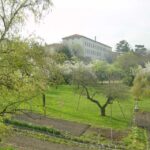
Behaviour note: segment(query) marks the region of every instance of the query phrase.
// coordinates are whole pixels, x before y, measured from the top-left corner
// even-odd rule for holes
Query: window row
[[[85,49],[85,54],[92,55],[102,56],[102,53],[99,51],[94,51],[90,49]]]
[[[84,43],[86,47],[88,47],[97,49],[101,50],[105,50],[106,49],[102,47],[89,42],[86,42]]]

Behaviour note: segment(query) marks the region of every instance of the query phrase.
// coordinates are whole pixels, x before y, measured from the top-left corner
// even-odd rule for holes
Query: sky
[[[90,38],[94,39],[95,35],[97,37],[97,41],[101,42],[110,46],[115,50],[115,46],[119,41],[124,40],[128,41],[128,42],[133,49],[135,44],[143,44],[146,48],[150,49],[150,0],[53,0],[53,6],[50,11],[40,23],[36,24],[30,18],[25,29],[26,34],[33,34],[41,38],[48,44],[54,43],[61,42],[62,37],[68,36],[74,34],[78,34],[86,36]]]

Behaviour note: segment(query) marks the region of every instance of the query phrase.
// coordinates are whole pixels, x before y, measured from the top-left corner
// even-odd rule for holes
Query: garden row
[[[73,136],[70,134],[66,132],[60,131],[56,129],[43,126],[39,126],[19,121],[15,120],[6,119],[4,120],[5,124],[9,125],[13,125],[15,132],[17,131],[21,132],[25,132],[29,134],[34,133],[34,136],[37,133],[39,133],[43,135],[45,140],[50,138],[54,138],[57,139],[52,142],[58,141],[62,141],[60,142],[61,144],[63,140],[64,143],[67,143],[75,145],[81,145],[79,146],[88,148],[97,149],[103,149],[110,150],[117,149],[124,150],[126,149],[126,145],[122,144],[120,146],[119,142],[117,146],[117,144],[109,143],[97,143],[97,142],[92,140],[89,138]],[[33,137],[33,134],[32,135]]]

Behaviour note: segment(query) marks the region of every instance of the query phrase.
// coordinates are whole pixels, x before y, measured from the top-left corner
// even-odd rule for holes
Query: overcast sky
[[[49,43],[60,42],[62,37],[74,34],[80,34],[88,37],[94,39],[94,36],[97,36],[97,41],[102,42],[111,46],[115,48],[116,43],[123,39],[128,41],[133,48],[135,44],[143,44],[150,49],[150,0],[53,0],[53,5],[52,10],[39,25],[35,25],[31,20],[29,21],[26,29],[27,33],[34,34],[44,39],[46,43],[51,44]]]

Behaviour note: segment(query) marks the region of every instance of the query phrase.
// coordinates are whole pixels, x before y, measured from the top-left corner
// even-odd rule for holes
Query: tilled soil
[[[31,123],[35,125],[45,126],[57,128],[57,129],[69,132],[73,135],[79,136],[83,134],[85,135],[91,133],[89,132],[95,133],[104,137],[109,138],[110,138],[111,134],[110,135],[110,130],[106,129],[96,128],[90,127],[90,125],[82,124],[74,122],[62,120],[62,119],[47,118],[47,117],[38,114],[30,113],[29,112],[26,114],[22,114],[14,116],[12,119],[14,119],[27,122],[27,123]],[[69,145],[53,143],[52,142],[44,141],[39,139],[33,138],[29,136],[21,134],[17,134],[20,132],[16,133],[15,134],[15,135],[9,137],[6,143],[7,144],[14,146],[19,149],[16,150],[87,150],[87,149],[79,147]],[[113,140],[120,140],[126,133],[121,132],[113,130],[112,129]],[[104,148],[107,149],[112,150],[112,148],[108,148]]]
[[[30,123],[32,123],[36,125],[51,127],[64,131],[66,131],[72,134],[72,135],[79,136],[83,134],[81,133],[84,133],[90,126],[91,125],[82,124],[74,122],[63,120],[61,119],[49,118],[38,114],[28,113],[25,115],[26,114],[17,115],[13,118],[15,119],[23,121]]]
[[[10,136],[7,140],[7,144],[8,143],[16,148],[18,149],[16,150],[86,150],[86,149],[78,147],[71,146],[67,145],[61,144],[52,143],[47,141],[43,141],[38,139],[26,136],[24,135],[16,134],[11,137]]]
[[[119,141],[124,137],[128,135],[128,131],[115,130],[100,128],[95,128],[91,127],[87,129],[85,133],[85,134],[94,133],[97,135],[99,135],[106,138],[107,139],[111,139],[112,137],[112,140],[117,141]]]
[[[150,112],[137,112],[135,115],[135,122],[137,126],[145,128],[149,130],[150,132]]]
[[[83,134],[94,133],[101,135],[101,136],[106,138],[109,139],[117,140],[117,141],[122,139],[125,135],[126,137],[128,133],[128,131],[111,130],[112,129],[96,128],[90,126],[90,125],[78,123],[70,121],[68,121],[60,119],[49,118],[38,114],[32,113],[28,113],[26,114],[16,115],[14,118],[18,120],[24,121],[28,123],[32,123],[36,125],[44,126],[53,127],[60,130],[65,131],[66,131],[72,134],[72,135],[79,136]]]

